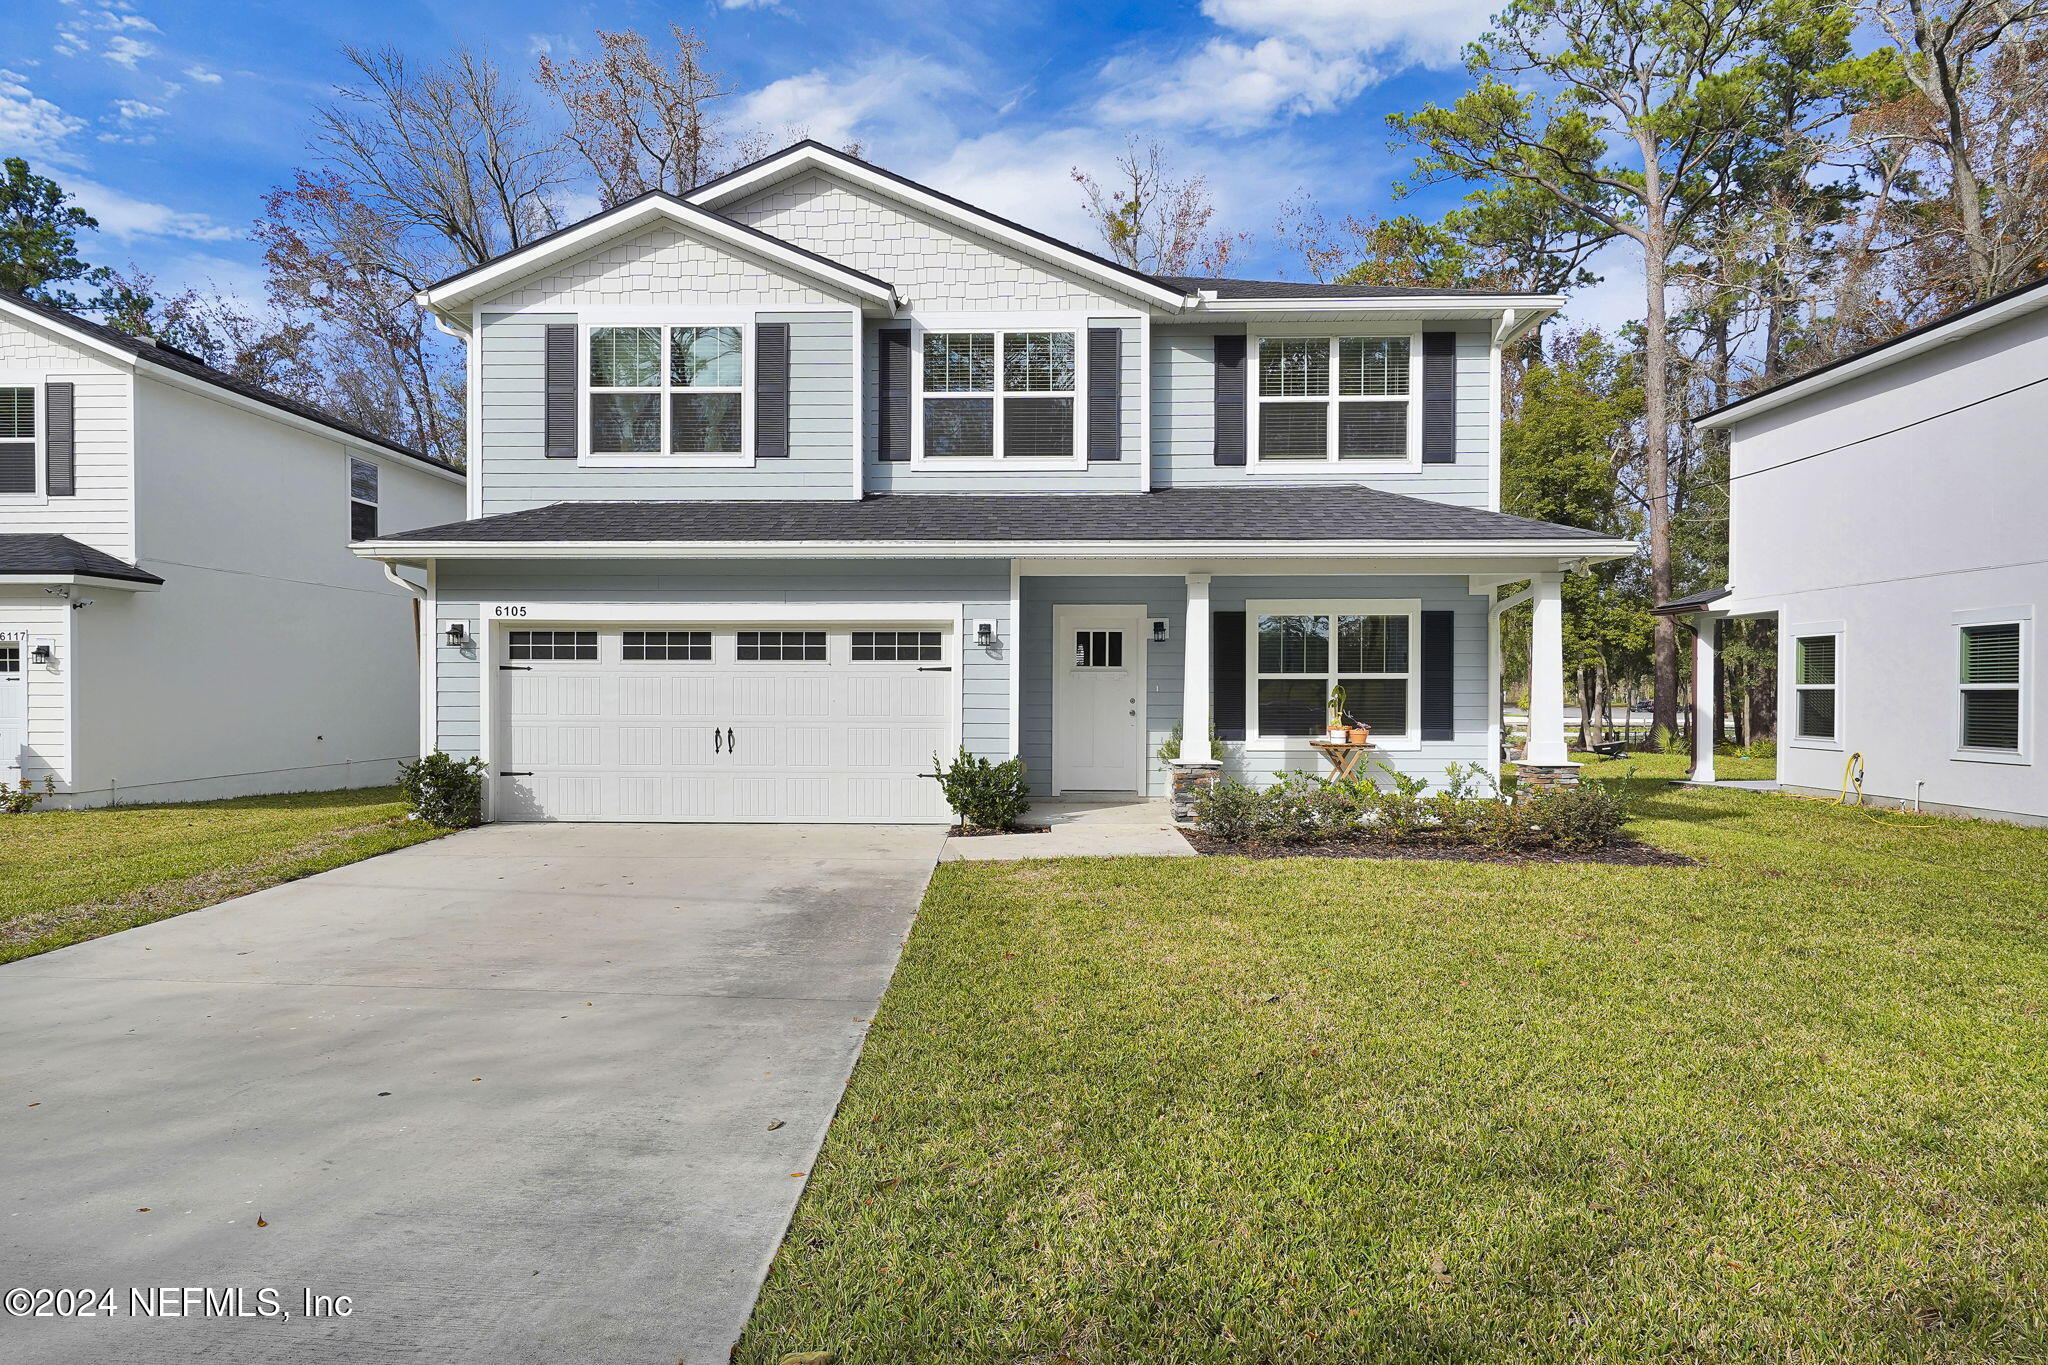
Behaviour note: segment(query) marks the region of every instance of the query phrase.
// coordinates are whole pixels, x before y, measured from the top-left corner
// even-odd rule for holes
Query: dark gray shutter
[[[577,454],[577,328],[573,325],[547,325],[544,329],[544,452],[547,458],[575,458]]]
[[[1425,332],[1423,336],[1422,417],[1422,463],[1456,463],[1457,376],[1456,371],[1456,334],[1452,332]]]
[[[756,458],[786,458],[789,453],[789,325],[785,323],[764,323],[756,326],[755,422],[754,433]]]
[[[1218,739],[1243,741],[1246,736],[1246,677],[1245,668],[1247,616],[1245,612],[1212,612],[1211,635],[1212,719]],[[1200,755],[1201,749],[1184,747],[1183,752]]]
[[[893,328],[879,331],[877,458],[884,461],[908,461],[911,455],[911,379],[912,369],[911,334],[908,328]]]
[[[1455,613],[1451,611],[1426,611],[1420,613],[1420,724],[1422,740],[1450,740],[1455,738],[1454,700],[1455,690]]]
[[[1246,464],[1246,338],[1242,335],[1219,334],[1215,337],[1214,420],[1215,437],[1214,464],[1221,466],[1242,466]]]
[[[1088,397],[1087,420],[1089,461],[1115,462],[1121,459],[1121,328],[1091,328],[1088,332]]]
[[[45,387],[45,424],[46,491],[49,496],[72,496],[76,494],[75,462],[74,384],[68,382],[50,382]]]

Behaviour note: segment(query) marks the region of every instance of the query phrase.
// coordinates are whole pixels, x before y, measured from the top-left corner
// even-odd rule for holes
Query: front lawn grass
[[[1638,778],[1682,780],[1689,776],[1693,761],[1689,754],[1671,753],[1633,753],[1619,759],[1604,759],[1589,753],[1573,753],[1571,758],[1582,764],[1581,776],[1604,778],[1620,777],[1632,770]],[[1717,780],[1768,780],[1776,776],[1776,759],[1743,755],[1724,755],[1716,757],[1715,770]]]
[[[1929,828],[1771,795],[1642,782],[1641,836],[1704,861],[1696,869],[1140,858],[942,865],[737,1358],[758,1365],[798,1350],[837,1350],[844,1365],[890,1362],[2013,1361],[2048,1357],[2048,833],[1936,819]]]
[[[0,817],[0,963],[188,911],[269,886],[436,837],[445,831],[404,820],[406,808],[396,787],[253,797],[202,803],[124,806],[82,811],[47,810]]]

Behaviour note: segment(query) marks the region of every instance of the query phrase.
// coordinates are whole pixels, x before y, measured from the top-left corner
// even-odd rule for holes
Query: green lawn
[[[1673,753],[1633,754],[1621,759],[1607,760],[1588,753],[1576,753],[1571,756],[1583,764],[1582,775],[1601,778],[1620,777],[1632,769],[1638,779],[1682,779],[1690,774],[1692,763],[1691,755]],[[1776,759],[1744,756],[1718,756],[1716,760],[1716,780],[1766,780],[1775,777]]]
[[[405,806],[394,788],[255,797],[204,803],[126,806],[86,811],[46,811],[0,817],[0,961],[8,961],[209,905],[257,889],[436,837],[443,831],[403,821]]]
[[[836,1349],[845,1365],[891,1362],[2007,1361],[2048,1359],[2048,833],[1937,820],[1928,828],[1770,795],[1646,783],[1641,835],[1705,861],[1700,868],[1140,859],[942,865],[737,1359],[759,1365],[796,1350]]]

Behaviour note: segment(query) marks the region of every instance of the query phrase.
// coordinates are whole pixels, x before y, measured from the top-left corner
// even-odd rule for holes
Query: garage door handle
[[[722,752],[722,738],[720,730],[714,726],[713,734],[714,742],[714,753]]]
[[[921,666],[916,671],[951,671],[951,666],[945,666]]]
[[[500,671],[532,671],[531,666],[517,665],[498,665]]]
[[[725,736],[726,748],[728,753],[736,752],[736,746],[734,732],[729,726],[725,732]]]
[[[533,776],[533,773],[529,771],[502,771],[498,775],[504,778]]]

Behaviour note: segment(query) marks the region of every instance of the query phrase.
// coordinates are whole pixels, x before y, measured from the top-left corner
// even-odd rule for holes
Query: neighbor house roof
[[[380,537],[367,544],[371,553],[420,545],[503,545],[809,543],[863,545],[939,543],[989,549],[1005,545],[1086,546],[1112,542],[1231,542],[1298,548],[1304,544],[1477,542],[1583,546],[1602,557],[1618,543],[1601,533],[1412,497],[1357,485],[1298,487],[1166,489],[1147,493],[962,495],[954,494],[872,494],[858,500],[566,502]]]
[[[1714,603],[1732,595],[1732,588],[1723,586],[1705,590],[1654,605],[1651,610],[1658,615],[1680,615],[1700,611]]]
[[[351,423],[315,406],[220,371],[198,357],[171,346],[137,336],[11,291],[0,290],[0,302],[19,308],[49,322],[126,353],[157,368],[204,383],[329,428],[363,442],[380,447],[449,473],[462,474],[460,468]]]
[[[62,534],[0,534],[0,576],[86,576],[157,585],[164,583],[164,579]]]
[[[1867,373],[1895,364],[2048,305],[2048,275],[1909,329],[1796,376],[1778,382],[1695,417],[1694,425],[1710,429],[1726,426],[1823,391]]]

